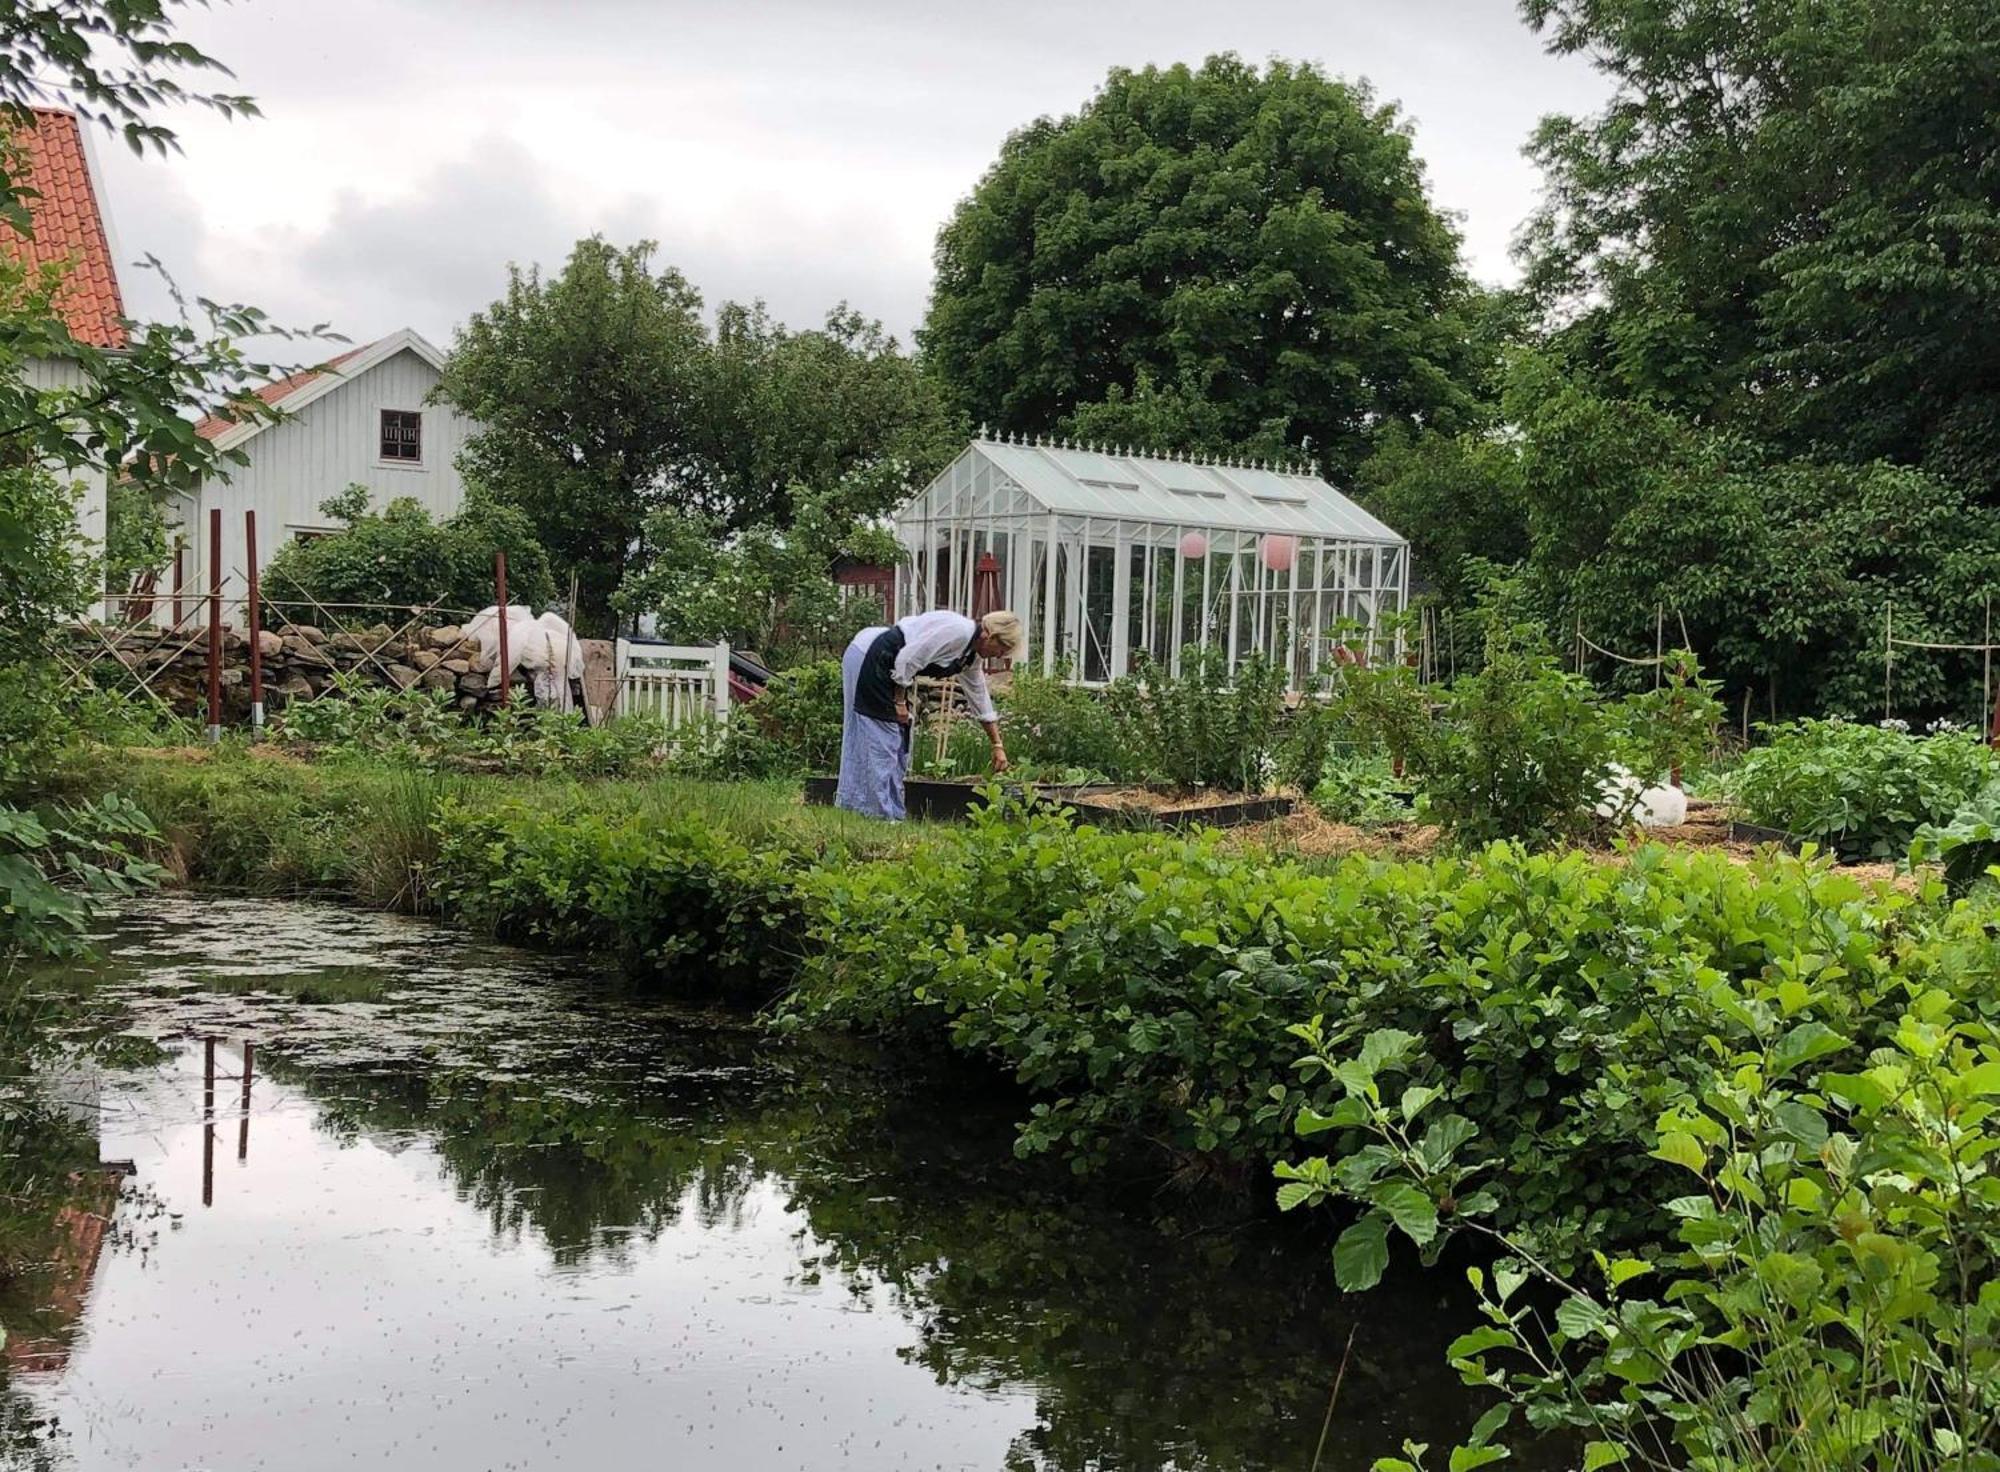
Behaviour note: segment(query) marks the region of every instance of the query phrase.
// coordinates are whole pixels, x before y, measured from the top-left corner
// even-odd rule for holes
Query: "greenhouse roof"
[[[974,440],[966,453],[981,456],[1032,500],[1056,513],[1279,533],[1401,545],[1406,540],[1323,479],[1296,467],[1138,454],[1121,450],[1033,440],[981,438]]]

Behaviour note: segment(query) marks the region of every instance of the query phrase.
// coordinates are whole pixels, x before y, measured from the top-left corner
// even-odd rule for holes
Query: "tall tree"
[[[1430,201],[1406,125],[1363,84],[1333,80],[1311,65],[1274,62],[1261,69],[1224,54],[1201,65],[1113,71],[1096,97],[1070,118],[1039,120],[1009,137],[995,163],[939,235],[932,303],[919,343],[960,411],[998,427],[1270,448],[1307,446],[1339,471],[1353,468],[1376,427],[1390,421],[1455,428],[1474,408],[1466,383],[1476,356],[1456,232]]]
[[[577,243],[559,274],[545,279],[538,268],[510,267],[506,293],[458,332],[437,393],[479,423],[461,456],[464,475],[500,502],[526,513],[562,584],[577,580],[579,620],[588,628],[609,628],[612,596],[632,561],[647,513],[672,502],[697,510],[702,493],[685,475],[698,440],[708,349],[699,294],[676,269],[654,266],[651,241],[620,249],[594,235]]]
[[[876,485],[891,501],[903,487],[929,479],[965,441],[965,427],[948,413],[937,387],[881,326],[842,304],[829,312],[822,328],[790,331],[757,304],[726,304],[719,310],[703,399],[702,448],[698,470],[705,504],[732,530],[766,523],[783,528],[793,523],[799,489],[824,495],[841,486]],[[879,502],[849,506],[855,515],[875,514],[890,508]]]
[[[1987,0],[1523,0],[1523,12],[1557,51],[1589,55],[1617,84],[1611,104],[1596,117],[1547,119],[1530,148],[1546,172],[1549,195],[1522,238],[1530,282],[1558,324],[1571,358],[1610,391],[1777,439],[1791,450],[1922,464],[1990,501],[2000,501],[2000,368],[1988,346],[2000,330],[2000,9]]]

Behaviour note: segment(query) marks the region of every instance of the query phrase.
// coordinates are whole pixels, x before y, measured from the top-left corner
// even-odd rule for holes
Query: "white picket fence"
[[[615,643],[616,715],[652,718],[670,729],[710,722],[725,725],[730,715],[730,648],[725,642],[710,646],[681,646],[619,638]]]

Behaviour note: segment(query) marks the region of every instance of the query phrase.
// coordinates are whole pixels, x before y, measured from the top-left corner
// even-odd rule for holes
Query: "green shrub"
[[[1438,719],[1411,730],[1410,763],[1422,784],[1428,812],[1459,843],[1474,845],[1505,839],[1540,845],[1578,837],[1601,825],[1595,812],[1614,764],[1614,730],[1594,688],[1581,677],[1564,672],[1529,627],[1496,623],[1489,630],[1484,663],[1478,673],[1461,678],[1446,692]]]
[[[788,849],[753,849],[695,818],[662,824],[650,815],[612,815],[581,809],[559,812],[517,803],[479,812],[448,800],[437,814],[438,848],[432,890],[446,911],[501,938],[617,954],[632,968],[695,992],[720,991],[762,1001],[777,993],[797,968],[805,855]]]
[[[1058,770],[1074,768],[1096,773],[1115,781],[1143,780],[1147,775],[1137,755],[1125,741],[1106,696],[1069,682],[1070,669],[1064,664],[1051,677],[1027,668],[1017,668],[1000,703],[1004,735],[1010,759],[1018,765]]]
[[[1229,671],[1227,654],[1217,647],[1188,646],[1181,651],[1181,673],[1177,676],[1144,659],[1135,674],[1114,683],[1106,693],[1120,741],[1148,778],[1182,788],[1211,787],[1252,793],[1265,789],[1283,707],[1286,678],[1283,669],[1256,654]]]
[[[341,531],[282,546],[265,569],[261,584],[272,622],[314,622],[315,605],[378,604],[415,608],[437,603],[454,610],[478,610],[495,602],[494,552],[507,552],[510,602],[522,606],[547,606],[557,595],[548,559],[523,512],[474,495],[457,514],[439,523],[413,498],[397,498],[379,512],[369,511],[366,488],[355,486],[321,504],[324,513],[346,524]]]
[[[1618,730],[1619,759],[1631,771],[1647,783],[1660,782],[1700,768],[1710,759],[1716,746],[1723,708],[1716,695],[1720,683],[1702,678],[1697,657],[1689,650],[1674,650],[1667,655],[1661,684],[1653,690],[1625,697],[1612,711]]]
[[[70,956],[83,950],[85,926],[111,899],[150,887],[163,875],[159,868],[141,856],[146,843],[157,836],[143,812],[115,793],[101,798],[58,805],[39,813],[0,803],[0,969],[13,955]]]
[[[1382,757],[1351,757],[1329,761],[1318,784],[1310,793],[1310,799],[1323,815],[1335,822],[1371,827],[1410,820],[1414,815],[1409,784],[1394,775],[1388,760]]]
[[[1505,1454],[1490,1441],[1517,1407],[1536,1431],[1561,1429],[1590,1438],[1580,1464],[1793,1469],[1992,1468],[2000,1458],[2000,1300],[1990,1275],[2000,1254],[2000,1194],[1990,1164],[2000,1150],[2000,1051],[1993,1042],[1986,915],[1959,913],[1947,924],[1936,985],[1889,986],[1856,1004],[1841,966],[1794,966],[1731,978],[1721,999],[1733,1023],[1702,1066],[1653,1072],[1655,1116],[1631,1138],[1665,1174],[1647,1184],[1655,1210],[1674,1224],[1663,1253],[1616,1258],[1598,1249],[1589,1279],[1551,1260],[1502,1218],[1527,1154],[1521,1141],[1494,1154],[1489,1125],[1452,1109],[1464,1097],[1438,1085],[1424,1036],[1390,1028],[1332,1047],[1317,1022],[1300,1027],[1307,1075],[1336,1079],[1342,1097],[1329,1111],[1300,1112],[1299,1132],[1353,1141],[1346,1154],[1279,1165],[1281,1207],[1341,1199],[1362,1211],[1333,1248],[1336,1274],[1347,1289],[1371,1287],[1386,1267],[1392,1234],[1409,1240],[1431,1260],[1461,1232],[1497,1240],[1510,1256],[1470,1275],[1489,1323],[1459,1337],[1448,1353],[1467,1380],[1507,1394],[1449,1463],[1474,1468]],[[1555,1302],[1552,1328],[1529,1327],[1531,1279]]]
[[[664,735],[656,725],[639,718],[616,719],[593,728],[578,711],[565,712],[519,700],[486,712],[460,713],[450,693],[420,688],[397,691],[357,673],[336,674],[333,691],[317,699],[288,703],[272,728],[279,744],[306,748],[332,758],[366,755],[426,767],[523,775],[629,776],[653,766]]]
[[[1768,743],[1751,751],[1732,777],[1728,789],[1743,818],[1831,846],[1846,858],[1902,858],[1921,826],[1947,823],[1996,774],[1993,754],[1973,732],[1944,732],[1916,738],[1900,730],[1835,721],[1809,720],[1767,731]]]

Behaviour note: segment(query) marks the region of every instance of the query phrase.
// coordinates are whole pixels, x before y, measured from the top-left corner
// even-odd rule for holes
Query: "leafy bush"
[[[396,691],[355,673],[337,674],[333,691],[322,698],[288,703],[272,729],[280,744],[312,748],[334,758],[362,754],[426,766],[532,775],[560,773],[597,777],[629,775],[653,765],[662,734],[657,726],[640,719],[619,719],[592,728],[581,715],[517,701],[478,716],[459,713],[451,693],[420,688]]]
[[[1406,781],[1395,776],[1387,759],[1379,757],[1350,757],[1329,762],[1319,783],[1310,794],[1310,800],[1326,817],[1334,821],[1368,827],[1406,821],[1413,817],[1412,791]]]
[[[1942,863],[1947,882],[1955,892],[1964,893],[1987,876],[2000,862],[2000,780],[1989,781],[1944,824],[1926,824],[1913,839],[1910,852],[1913,863],[1934,860]]]
[[[1468,859],[1386,864],[1355,857],[1321,872],[1224,851],[1208,839],[1073,831],[1040,817],[1023,828],[993,819],[914,873],[895,865],[816,875],[810,951],[788,1013],[800,1022],[947,1037],[956,1049],[1010,1069],[1036,1097],[1021,1148],[1057,1152],[1084,1169],[1115,1159],[1121,1141],[1145,1137],[1194,1171],[1253,1172],[1285,1153],[1290,1120],[1301,1107],[1329,1110],[1340,1095],[1333,1079],[1297,1079],[1294,1023],[1317,1014],[1332,1047],[1393,1027],[1424,1041],[1423,1086],[1440,1089],[1480,1130],[1485,1168],[1509,1173],[1495,1224],[1523,1233],[1550,1262],[1573,1263],[1599,1243],[1656,1241],[1671,1225],[1656,1205],[1665,1167],[1634,1148],[1666,1101],[1715,1070],[1710,1040],[1741,1036],[1731,990],[1766,977],[1841,975],[1825,1015],[1852,1023],[1863,1009],[1955,975],[1936,939],[1937,899],[1870,888],[1836,871],[1787,859],[1744,867],[1723,856],[1644,848],[1616,867],[1584,855],[1530,855],[1503,845]]]
[[[0,804],[0,962],[17,953],[57,956],[73,955],[84,949],[84,928],[107,900],[154,885],[163,871],[142,857],[143,844],[157,836],[143,812],[113,793],[98,800],[62,805],[44,814]]]
[[[1697,657],[1689,650],[1674,650],[1667,657],[1662,683],[1655,689],[1626,697],[1613,711],[1619,727],[1619,752],[1623,764],[1647,783],[1663,781],[1703,764],[1714,750],[1724,709],[1715,695],[1720,683],[1702,678]]]
[[[1019,766],[1086,769],[1114,780],[1143,780],[1147,774],[1122,732],[1110,701],[1104,695],[1071,683],[1066,663],[1050,677],[1025,667],[1016,669],[1000,706],[1009,757]]]
[[[709,780],[735,780],[833,772],[838,766],[843,726],[841,670],[838,661],[824,660],[798,666],[774,676],[753,701],[735,707],[727,727],[677,741],[670,765],[679,774]]]
[[[414,498],[393,499],[380,513],[369,511],[366,489],[356,486],[322,503],[323,512],[345,524],[343,530],[281,547],[264,571],[262,588],[279,621],[312,622],[313,604],[381,604],[413,608],[439,603],[449,609],[476,610],[494,603],[494,552],[507,553],[510,603],[545,607],[557,594],[548,559],[523,512],[472,494],[457,514],[438,524]]]
[[[1410,763],[1422,782],[1428,812],[1456,841],[1474,845],[1506,838],[1537,845],[1574,838],[1600,825],[1595,810],[1611,772],[1615,752],[1613,727],[1593,687],[1583,678],[1564,672],[1527,625],[1496,625],[1489,629],[1484,665],[1477,673],[1462,678],[1446,692],[1438,719],[1411,730]]]
[[[1848,858],[1901,858],[1921,825],[1947,823],[1995,774],[1993,754],[1972,732],[1943,732],[1919,739],[1897,730],[1835,721],[1808,720],[1768,731],[1768,743],[1750,752],[1731,779],[1729,791],[1744,818],[1826,844]]]
[[[519,803],[480,813],[448,800],[438,814],[439,851],[431,885],[442,906],[497,936],[562,947],[598,949],[621,955],[628,965],[695,990],[720,989],[760,1001],[774,995],[795,970],[804,857],[785,849],[755,850],[693,818],[664,826],[645,815],[608,816],[580,809],[558,814]]]
[[[1147,660],[1133,675],[1114,683],[1106,693],[1121,742],[1150,778],[1183,788],[1210,787],[1249,792],[1264,790],[1283,706],[1286,678],[1283,670],[1258,654],[1241,663],[1232,675],[1225,651],[1215,647],[1188,646],[1182,650],[1182,673],[1177,677]]]
[[[1705,1064],[1657,1073],[1656,1116],[1631,1138],[1668,1172],[1648,1187],[1677,1244],[1654,1258],[1591,1254],[1603,1286],[1592,1288],[1498,1221],[1526,1157],[1516,1146],[1493,1153],[1487,1125],[1450,1109],[1463,1095],[1436,1085],[1423,1038],[1394,1028],[1333,1048],[1317,1023],[1300,1027],[1309,1075],[1337,1079],[1342,1097],[1329,1112],[1301,1111],[1300,1134],[1338,1131],[1357,1148],[1278,1167],[1285,1209],[1343,1197],[1363,1210],[1334,1247],[1335,1272],[1347,1289],[1372,1287],[1387,1264],[1391,1232],[1409,1239],[1431,1260],[1453,1236],[1470,1230],[1511,1252],[1492,1271],[1470,1270],[1489,1323],[1458,1338],[1448,1353],[1469,1382],[1501,1388],[1508,1396],[1450,1462],[1474,1468],[1505,1453],[1486,1445],[1517,1406],[1537,1431],[1561,1428],[1591,1437],[1581,1464],[1797,1469],[1992,1468],[2000,1440],[2000,1297],[1989,1276],[2000,1253],[2000,1199],[1990,1165],[2000,1146],[2000,1064],[1987,1015],[1985,915],[1959,914],[1948,923],[1937,986],[1889,986],[1857,1006],[1839,965],[1739,975],[1726,986],[1733,1025]],[[1534,1279],[1556,1299],[1553,1333],[1530,1331],[1522,1285]]]

